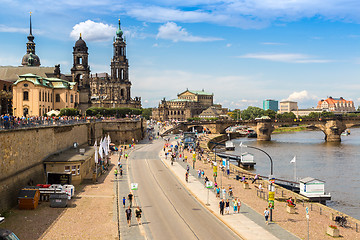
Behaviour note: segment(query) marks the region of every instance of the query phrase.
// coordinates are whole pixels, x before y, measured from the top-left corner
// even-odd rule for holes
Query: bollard
[[[322,215],[322,210],[320,206],[320,215]]]
[[[355,224],[356,232],[358,232],[358,224],[357,223]]]
[[[284,197],[283,193],[283,189],[281,195],[282,193],[282,197]]]
[[[311,212],[313,209],[312,208],[312,204],[310,204],[310,206]]]
[[[302,202],[302,206],[304,207],[304,199]]]

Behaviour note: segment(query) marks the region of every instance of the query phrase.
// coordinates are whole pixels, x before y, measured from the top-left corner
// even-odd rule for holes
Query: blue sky
[[[42,66],[53,66],[60,63],[62,73],[69,73],[72,65],[72,48],[80,32],[89,47],[89,62],[92,73],[101,72],[109,72],[112,53],[112,40],[120,17],[127,41],[127,55],[130,66],[130,79],[132,83],[132,96],[142,96],[143,107],[156,107],[161,98],[172,99],[186,88],[214,93],[216,102],[231,109],[239,108],[243,109],[250,105],[261,107],[263,99],[290,100],[298,101],[299,108],[316,107],[317,101],[328,96],[339,97],[354,101],[357,107],[360,103],[360,14],[360,2],[355,0],[163,0],[148,1],[134,0],[128,1],[116,0],[76,0],[40,0],[34,1],[0,0],[0,31],[1,43],[0,65],[20,65],[22,56],[25,54],[29,20],[29,11],[33,12],[32,17],[37,54],[40,58]]]

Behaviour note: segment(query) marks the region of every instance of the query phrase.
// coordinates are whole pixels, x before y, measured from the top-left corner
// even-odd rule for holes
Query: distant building
[[[184,121],[188,119],[188,118],[199,117],[204,110],[208,109],[208,115],[204,113],[203,117],[204,116],[214,116],[218,114],[217,110],[213,111],[215,109],[222,109],[222,106],[218,104],[213,104],[213,94],[207,93],[203,90],[201,91],[187,90],[177,95],[178,97],[177,99],[169,100],[165,100],[165,97],[159,104],[158,108],[153,109],[152,116],[154,120],[164,121],[173,120]],[[209,109],[209,107],[213,107],[213,109]]]
[[[44,78],[30,73],[19,76],[19,78],[13,85],[13,115],[18,116],[41,116],[52,110],[59,110],[63,108],[73,108],[79,103],[79,95],[77,89],[77,83],[71,82],[57,78]]]
[[[275,111],[276,113],[279,109],[278,108],[278,101],[269,99],[265,99],[267,100],[263,100],[263,109],[266,110],[270,110],[268,109]]]
[[[113,43],[113,57],[111,60],[111,75],[104,73],[90,74],[90,84],[91,100],[92,106],[110,108],[114,107],[141,108],[141,97],[131,97],[131,86],[132,84],[129,78],[129,64],[126,55],[126,40],[120,25],[120,19],[119,24]]]
[[[280,106],[279,113],[281,114],[286,112],[290,113],[291,112],[298,109],[297,102],[289,101],[282,101],[281,103],[280,101]]]
[[[227,119],[231,118],[227,115],[228,109],[223,108],[213,105],[215,106],[211,106],[203,111],[202,112],[199,116],[199,117],[204,119],[215,118]]]
[[[320,115],[323,111],[322,109],[311,108],[309,109],[299,109],[292,111],[296,116],[297,117],[307,116],[308,115],[313,112],[314,113],[316,113]]]
[[[351,112],[355,111],[355,107],[353,101],[348,101],[344,99],[343,98],[343,97],[338,98],[334,98],[330,97],[324,100],[321,100],[318,102],[317,109],[320,109],[324,111],[339,112]]]

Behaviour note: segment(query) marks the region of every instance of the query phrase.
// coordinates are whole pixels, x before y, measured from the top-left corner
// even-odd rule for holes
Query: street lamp
[[[272,183],[273,183],[271,178],[275,178],[273,176],[273,162],[271,157],[268,153],[261,149],[256,147],[251,146],[243,145],[241,141],[240,146],[240,147],[244,147],[251,148],[258,150],[264,153],[269,157],[270,161],[270,174],[269,178],[270,182],[270,191],[268,192],[273,192],[273,187]],[[270,223],[272,220],[272,208],[275,206],[273,205],[271,209],[270,207]],[[270,202],[270,198],[269,196],[269,200]]]

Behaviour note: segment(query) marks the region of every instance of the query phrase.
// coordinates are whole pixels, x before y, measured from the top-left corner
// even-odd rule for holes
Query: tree
[[[244,120],[254,120],[256,118],[262,117],[264,115],[265,111],[263,109],[256,107],[249,106],[249,107],[241,112],[241,118]]]
[[[237,109],[236,109],[233,111],[228,113],[232,119],[236,120],[240,120],[242,116],[241,115],[241,110]]]
[[[271,119],[275,119],[276,113],[276,112],[270,109],[269,109],[265,111],[264,112],[264,116],[267,116],[271,118]]]
[[[295,119],[296,117],[296,115],[292,112],[285,112],[285,113],[277,115],[278,118],[283,119]]]
[[[152,108],[145,108],[143,109],[142,110],[142,115],[145,119],[149,120],[152,115]]]

